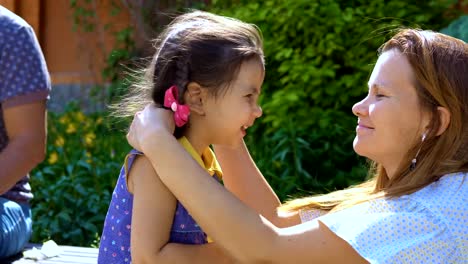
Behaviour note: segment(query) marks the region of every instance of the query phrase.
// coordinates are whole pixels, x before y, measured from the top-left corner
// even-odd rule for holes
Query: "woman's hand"
[[[146,106],[144,110],[136,113],[133,120],[128,132],[127,136],[127,140],[130,145],[134,148],[140,151],[144,152],[145,146],[151,145],[150,141],[155,139],[157,135],[163,133],[172,135],[174,131],[175,127],[174,119],[172,111],[157,107],[153,104],[151,104]]]

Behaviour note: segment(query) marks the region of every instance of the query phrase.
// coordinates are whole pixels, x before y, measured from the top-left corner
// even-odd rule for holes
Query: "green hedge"
[[[266,78],[263,88],[262,103],[264,114],[248,137],[248,143],[254,157],[261,169],[282,199],[286,199],[288,195],[323,192],[345,187],[362,180],[366,177],[365,161],[353,154],[352,143],[355,133],[356,119],[351,112],[352,105],[363,98],[367,90],[367,80],[377,56],[376,50],[396,28],[403,26],[419,27],[437,30],[447,25],[452,17],[447,10],[455,1],[429,1],[373,0],[350,1],[346,0],[323,0],[315,1],[305,0],[285,1],[281,0],[251,1],[234,1],[214,0],[209,11],[237,18],[258,25],[264,34],[266,61]]]
[[[208,11],[235,17],[258,25],[264,34],[267,65],[267,73],[261,100],[265,115],[249,131],[246,140],[256,161],[268,180],[283,200],[290,195],[327,191],[345,187],[363,179],[366,174],[365,162],[352,152],[352,142],[356,120],[351,113],[351,106],[363,97],[367,89],[366,84],[373,63],[376,59],[376,49],[386,38],[391,30],[401,25],[413,26],[418,25],[436,30],[448,26],[448,17],[446,11],[452,1],[415,1],[411,5],[402,0],[384,1],[380,0],[354,1],[267,0],[260,3],[252,1],[226,1],[214,0]],[[90,246],[97,245],[111,196],[124,156],[130,148],[125,141],[125,124],[118,125],[104,113],[85,115],[77,107],[71,106],[64,114],[49,113],[48,158],[31,173],[35,197],[32,202],[34,223],[33,242],[39,242],[51,238],[61,244]]]
[[[463,40],[468,43],[468,15],[463,15],[454,21],[447,27],[441,30],[441,32],[452,36]]]
[[[85,114],[72,104],[63,114],[49,113],[48,120],[48,134],[47,159],[31,173],[31,183],[35,197],[32,201],[33,221],[33,234],[32,241],[37,242],[52,239],[60,244],[81,246],[98,245],[99,238],[113,189],[116,182],[125,155],[130,149],[125,138],[125,126],[116,123],[104,113]]]

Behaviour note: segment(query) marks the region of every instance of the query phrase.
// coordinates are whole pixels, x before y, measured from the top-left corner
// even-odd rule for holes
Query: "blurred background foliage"
[[[49,112],[48,119],[49,126],[48,131],[47,159],[35,169],[31,175],[31,183],[34,189],[35,197],[32,201],[34,227],[32,241],[42,241],[48,239],[52,239],[61,244],[90,246],[88,245],[97,245],[104,219],[123,159],[129,148],[125,141],[125,127],[116,122],[106,113],[84,113],[72,102],[63,113],[57,113]]]
[[[351,112],[352,105],[364,97],[367,90],[367,80],[377,56],[376,50],[398,27],[418,27],[463,35],[467,34],[466,19],[454,25],[448,25],[460,17],[459,4],[464,1],[449,0],[409,1],[403,0],[297,0],[293,1],[267,0],[259,2],[243,0],[171,1],[162,8],[159,1],[122,1],[132,15],[134,26],[117,33],[120,41],[109,55],[108,66],[102,74],[110,81],[106,87],[96,86],[96,99],[109,103],[119,99],[129,85],[124,72],[132,60],[152,54],[151,42],[135,43],[132,38],[136,34],[144,35],[145,40],[153,39],[170,17],[162,14],[182,12],[188,8],[195,8],[237,18],[258,25],[265,39],[266,75],[261,98],[264,114],[249,131],[246,140],[253,157],[269,182],[283,201],[292,197],[321,193],[343,188],[361,181],[367,177],[366,161],[355,154],[352,149],[356,119]],[[128,120],[115,120],[110,112],[85,113],[72,102],[63,113],[49,113],[48,158],[31,173],[35,196],[33,200],[34,228],[33,241],[39,242],[50,238],[61,244],[89,246],[97,246],[113,188],[125,155],[130,149],[124,138]],[[71,0],[69,6],[75,10],[77,25],[93,30],[84,18],[94,15],[84,7],[92,0]]]

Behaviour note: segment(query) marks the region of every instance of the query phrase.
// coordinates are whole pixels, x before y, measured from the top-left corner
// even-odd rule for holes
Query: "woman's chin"
[[[364,144],[361,142],[356,138],[355,139],[353,142],[353,148],[356,154],[363,157],[369,158],[369,148],[368,144]]]

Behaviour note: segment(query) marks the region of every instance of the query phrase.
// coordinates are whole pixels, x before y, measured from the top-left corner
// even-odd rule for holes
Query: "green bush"
[[[255,24],[262,30],[265,42],[266,66],[266,75],[261,101],[265,115],[259,119],[247,138],[247,142],[258,165],[278,193],[281,199],[285,199],[288,195],[309,192],[317,193],[342,188],[362,180],[366,177],[365,161],[353,154],[352,143],[355,133],[356,119],[351,112],[352,105],[363,98],[367,90],[367,80],[377,56],[376,50],[396,28],[403,26],[419,27],[437,30],[448,24],[450,17],[446,14],[449,6],[457,1],[416,1],[392,0],[388,1],[380,0],[355,1],[341,0],[321,0],[317,1],[303,0],[288,1],[278,0],[268,0],[260,2],[243,0],[237,1],[214,0],[212,5],[208,11],[233,17]]]
[[[462,16],[461,16],[450,24],[447,28],[442,29],[441,32],[457,38],[461,39],[466,42],[468,42],[468,15],[464,15]]]
[[[31,182],[35,196],[32,201],[33,221],[33,234],[32,241],[37,242],[52,239],[61,244],[87,246],[96,245],[101,232],[105,216],[124,156],[131,149],[126,142],[123,127],[118,127],[103,113],[85,114],[72,105],[66,112],[59,114],[49,112],[48,123],[48,136],[47,159],[31,173]]]
[[[328,191],[345,187],[363,179],[366,174],[365,161],[357,157],[352,150],[352,142],[356,120],[351,113],[351,106],[363,97],[367,90],[366,83],[373,63],[376,59],[376,50],[384,41],[391,30],[402,25],[423,27],[437,30],[448,25],[448,17],[445,12],[452,1],[418,1],[409,4],[401,0],[350,1],[324,0],[319,1],[301,0],[290,1],[268,0],[260,2],[214,0],[208,11],[235,17],[258,25],[264,34],[267,65],[267,72],[261,100],[265,115],[250,129],[246,140],[254,158],[272,186],[283,201],[289,195]],[[30,174],[35,196],[32,201],[34,224],[33,242],[39,242],[51,238],[61,244],[89,246],[97,245],[111,196],[124,156],[130,148],[125,141],[125,124],[118,125],[104,113],[84,114],[76,107],[72,106],[62,114],[49,113],[48,159]],[[113,80],[113,84],[122,84],[122,79]]]

